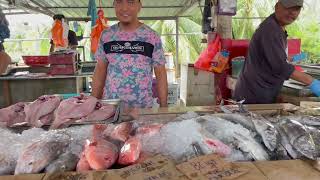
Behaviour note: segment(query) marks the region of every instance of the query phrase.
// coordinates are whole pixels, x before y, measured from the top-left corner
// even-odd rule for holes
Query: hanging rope
[[[102,10],[102,0],[99,0],[99,9]]]

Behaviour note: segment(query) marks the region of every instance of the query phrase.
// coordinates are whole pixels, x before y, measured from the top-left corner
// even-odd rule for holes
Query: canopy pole
[[[176,36],[175,34],[176,38],[176,59],[175,57],[176,61],[175,59],[176,71],[176,77],[180,77],[180,72],[179,57],[179,17],[177,17],[175,21],[176,21],[176,34],[175,32]]]

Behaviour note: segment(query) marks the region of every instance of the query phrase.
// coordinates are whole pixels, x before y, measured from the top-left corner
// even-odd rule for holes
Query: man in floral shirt
[[[93,78],[93,84],[92,95],[98,98],[103,98],[103,89],[106,88],[106,94],[104,98],[110,99],[119,98],[124,101],[128,107],[139,108],[147,108],[152,107],[153,100],[152,95],[152,81],[153,69],[156,75],[157,83],[158,97],[160,102],[160,106],[164,107],[167,106],[167,80],[165,66],[165,58],[160,37],[149,27],[139,21],[137,16],[142,6],[140,0],[115,0],[114,3],[115,10],[119,23],[110,27],[102,33],[100,40],[99,47],[95,55],[97,62]]]

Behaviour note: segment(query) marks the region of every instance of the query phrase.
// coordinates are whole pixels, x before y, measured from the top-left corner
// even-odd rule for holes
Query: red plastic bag
[[[208,44],[208,46],[200,55],[198,59],[194,65],[195,68],[207,71],[211,71],[211,63],[214,57],[221,49],[221,39],[219,35],[217,33],[215,40],[214,40]]]

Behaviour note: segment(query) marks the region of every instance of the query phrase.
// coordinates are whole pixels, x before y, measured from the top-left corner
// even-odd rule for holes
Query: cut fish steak
[[[49,95],[43,95],[33,102],[25,106],[24,110],[26,115],[26,117],[25,121],[30,125],[36,127],[40,127],[44,125],[42,121],[40,120],[41,118],[42,117],[47,115],[51,113],[59,106],[61,99],[59,96]]]
[[[128,139],[131,132],[133,131],[134,127],[133,128],[134,124],[131,122],[125,122],[118,124],[114,129],[110,136],[112,138],[116,140],[120,140],[120,141],[124,142]]]
[[[77,164],[76,169],[77,172],[85,172],[91,170],[92,170],[85,156],[85,154],[86,153],[82,152],[80,158],[80,159]]]
[[[104,105],[99,102],[98,102],[96,106],[96,107],[93,112],[92,112],[88,115],[83,118],[82,117],[79,121],[78,119],[77,122],[84,122],[95,121],[99,121],[106,120],[113,116],[115,113],[116,109],[114,105],[107,105],[109,104]]]
[[[107,130],[107,125],[94,125],[93,130],[93,136],[91,140],[87,140],[84,151],[85,158],[91,168],[95,170],[104,170],[109,168],[117,161],[120,148],[120,144],[118,144],[113,140],[108,140],[104,139],[103,133],[106,128]],[[83,158],[81,164],[78,164],[79,170],[83,170],[87,169],[85,160]]]
[[[138,161],[141,151],[142,146],[141,141],[138,137],[132,137],[128,139],[122,147],[120,151],[118,162],[119,164],[124,165],[130,165],[136,163],[136,161]]]
[[[3,127],[9,127],[18,123],[22,123],[25,122],[26,115],[25,114],[24,110],[25,106],[29,103],[22,102],[20,102],[6,108],[0,109],[0,126]]]
[[[90,96],[86,96],[82,95],[78,97],[73,97],[62,101],[57,109],[55,114],[55,118],[51,126],[51,129],[55,129],[69,126],[69,124],[75,121],[88,115],[93,112],[95,108],[98,101],[96,97]]]

